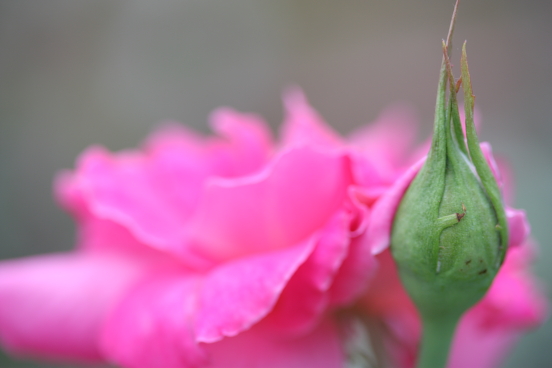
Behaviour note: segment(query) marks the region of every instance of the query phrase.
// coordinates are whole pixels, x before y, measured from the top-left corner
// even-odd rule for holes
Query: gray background
[[[176,119],[205,132],[207,114],[221,104],[264,115],[275,128],[282,119],[280,92],[294,82],[303,87],[312,103],[337,130],[344,133],[375,118],[386,105],[398,101],[410,102],[417,110],[423,125],[420,139],[430,133],[441,52],[441,39],[446,36],[453,0],[334,0],[222,0],[122,1],[31,0],[0,2],[0,258],[10,258],[72,248],[75,227],[69,217],[56,207],[51,195],[51,181],[56,170],[72,167],[76,156],[89,145],[98,142],[113,150],[136,146],[160,120]],[[552,1],[539,0],[512,1],[463,0],[460,8],[453,57],[458,67],[461,41],[467,39],[474,89],[484,120],[482,138],[491,141],[495,151],[509,157],[516,172],[516,206],[527,209],[535,237],[542,246],[535,270],[549,288],[552,281],[552,229],[549,212],[552,207],[552,116]],[[543,328],[524,337],[504,366],[545,368],[552,360],[552,325],[549,321]],[[1,367],[44,367],[48,365],[11,361],[0,355]]]

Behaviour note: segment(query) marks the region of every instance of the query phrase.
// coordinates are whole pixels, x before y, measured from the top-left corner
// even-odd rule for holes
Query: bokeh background
[[[71,219],[56,206],[51,196],[52,178],[59,169],[73,167],[75,157],[86,147],[97,142],[113,150],[136,146],[162,120],[175,119],[206,133],[208,112],[222,104],[264,115],[276,130],[282,118],[281,91],[294,83],[304,88],[311,102],[335,129],[344,133],[373,120],[384,107],[401,100],[415,107],[421,122],[420,139],[427,137],[431,129],[442,41],[446,34],[454,0],[174,0],[162,1],[63,0],[27,1],[0,1],[0,259],[71,249],[75,230]],[[482,139],[491,141],[495,151],[508,157],[516,173],[516,206],[526,209],[541,250],[535,269],[548,290],[552,284],[552,191],[552,2],[540,0],[463,0],[460,6],[453,57],[458,67],[461,42],[467,38],[473,85],[483,120]],[[552,322],[524,337],[503,366],[544,368],[552,363]],[[60,367],[56,365],[11,360],[0,353],[0,367]]]

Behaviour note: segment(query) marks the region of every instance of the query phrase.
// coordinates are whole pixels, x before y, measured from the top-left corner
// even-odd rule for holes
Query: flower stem
[[[417,364],[417,368],[445,368],[447,364],[450,348],[454,333],[459,318],[442,318],[423,318],[423,334]]]

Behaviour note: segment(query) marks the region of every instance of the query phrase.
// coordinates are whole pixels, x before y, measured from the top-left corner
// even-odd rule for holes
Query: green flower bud
[[[402,282],[418,309],[423,321],[424,335],[420,367],[445,366],[449,343],[458,320],[464,312],[482,298],[494,279],[504,258],[507,241],[506,217],[497,183],[480,149],[473,121],[473,99],[464,43],[462,58],[462,77],[456,86],[448,58],[446,46],[443,42],[444,56],[437,98],[434,132],[431,149],[424,165],[403,197],[394,220],[391,243],[391,250],[397,265]],[[466,141],[462,131],[456,96],[459,85],[463,84],[466,121]],[[441,349],[441,358],[424,357],[430,349]],[[450,88],[448,103],[446,99],[447,81]],[[425,343],[433,346],[423,348]]]

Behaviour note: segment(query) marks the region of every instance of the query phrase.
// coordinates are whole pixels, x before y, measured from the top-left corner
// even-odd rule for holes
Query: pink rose
[[[78,220],[78,245],[74,252],[0,263],[0,343],[12,353],[83,362],[108,362],[129,368],[240,367],[341,367],[356,354],[351,347],[350,321],[375,321],[384,329],[370,330],[371,340],[384,347],[388,359],[406,368],[414,361],[420,326],[416,313],[398,281],[392,260],[386,249],[396,206],[423,158],[425,148],[410,149],[416,130],[408,110],[395,108],[384,113],[377,122],[345,140],[332,131],[311,108],[300,91],[291,91],[285,96],[286,115],[280,144],[275,145],[265,123],[259,117],[220,108],[210,118],[217,137],[204,138],[173,124],[151,136],[141,150],[112,154],[97,146],[82,153],[75,171],[60,174],[56,183],[58,201]],[[488,295],[464,317],[453,350],[453,366],[492,367],[521,332],[542,322],[546,306],[529,274],[528,228],[523,212],[510,210],[512,247],[504,267]],[[476,347],[482,350],[475,365],[464,352]]]
[[[364,290],[374,270],[374,260],[363,239],[368,209],[358,202],[350,155],[338,141],[311,140],[309,124],[317,124],[314,113],[298,91],[286,97],[287,117],[283,142],[275,147],[266,124],[259,117],[220,108],[210,118],[217,137],[204,138],[173,124],[151,136],[141,150],[113,154],[95,146],[82,153],[75,171],[60,173],[56,182],[57,200],[77,219],[79,240],[75,252],[2,262],[0,269],[0,340],[8,351],[40,357],[88,362],[108,362],[125,367],[147,368],[248,366],[253,367],[341,367],[344,361],[336,322],[329,317],[329,311],[351,304]]]

